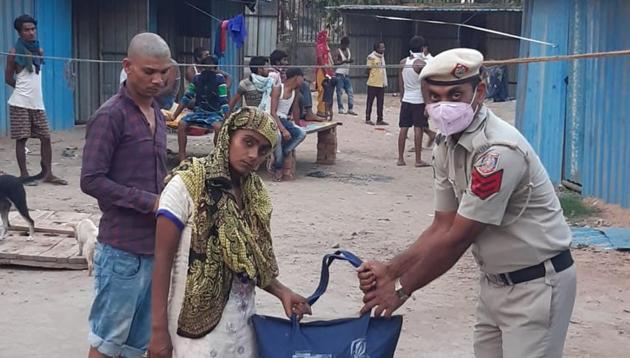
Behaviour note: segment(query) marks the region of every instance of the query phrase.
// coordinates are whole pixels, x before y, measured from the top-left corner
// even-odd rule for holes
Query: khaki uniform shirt
[[[569,248],[571,240],[570,230],[565,221],[561,207],[553,186],[540,160],[528,142],[514,127],[500,119],[483,105],[473,122],[457,141],[450,137],[444,138],[435,147],[433,153],[435,211],[454,212],[471,220],[487,224],[486,229],[478,236],[473,244],[473,254],[483,272],[493,274],[506,273],[541,263]]]

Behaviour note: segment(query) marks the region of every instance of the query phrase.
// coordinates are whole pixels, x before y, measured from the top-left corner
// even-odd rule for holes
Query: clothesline
[[[516,58],[500,60],[488,60],[484,61],[484,65],[488,66],[499,65],[509,65],[548,62],[569,61],[581,59],[603,58],[630,55],[630,48],[624,50],[612,51],[565,55],[548,56],[521,58]],[[111,60],[106,60],[88,59],[72,57],[52,56],[47,55],[45,56],[14,54],[13,55],[18,56],[41,58],[52,61],[81,62],[86,63],[111,64],[121,64],[123,61]],[[323,66],[317,65],[289,65],[281,66],[284,68],[320,68]],[[249,64],[220,64],[220,67],[227,68],[249,68]],[[397,64],[384,65],[385,68],[394,68],[396,69],[410,67],[405,65]],[[185,64],[176,64],[182,67],[194,66],[199,67],[213,67],[209,65],[191,64],[187,63]],[[367,69],[368,65],[346,65],[347,67],[357,69]],[[0,56],[4,56],[11,55],[10,53],[0,51]]]

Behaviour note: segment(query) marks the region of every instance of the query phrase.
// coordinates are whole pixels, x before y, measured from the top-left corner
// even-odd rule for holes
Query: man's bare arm
[[[486,224],[471,220],[459,215],[456,215],[450,228],[445,232],[437,232],[437,234],[429,235],[416,246],[413,252],[414,264],[401,271],[402,265],[397,268],[393,267],[400,279],[401,285],[407,293],[411,293],[423,287],[446,272],[454,265],[474,241],[479,234],[486,228]]]
[[[404,97],[404,88],[403,71],[403,67],[400,67],[398,70],[398,81],[400,101],[402,102],[402,98]],[[406,59],[402,59],[400,62],[401,65],[404,65],[406,63]]]
[[[16,83],[15,76],[16,70],[15,55],[15,49],[12,49],[8,52],[10,53],[7,57],[5,71],[5,83],[10,86],[10,87],[15,88]]]

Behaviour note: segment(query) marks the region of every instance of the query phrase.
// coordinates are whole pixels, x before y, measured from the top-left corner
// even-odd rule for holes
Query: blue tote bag
[[[257,340],[260,358],[392,358],[394,354],[402,326],[402,316],[393,316],[389,318],[371,318],[369,312],[358,318],[348,318],[325,321],[317,321],[305,323],[300,323],[294,315],[290,320],[281,318],[257,315],[252,318]],[[327,289],[329,278],[329,266],[336,260],[348,261],[357,268],[363,262],[353,254],[347,251],[341,250],[323,257],[323,261],[320,282],[316,290],[307,300],[312,306]]]

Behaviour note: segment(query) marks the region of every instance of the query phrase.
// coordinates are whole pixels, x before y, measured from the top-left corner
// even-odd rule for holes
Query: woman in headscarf
[[[328,43],[328,30],[327,28],[317,33],[316,48],[317,62],[318,66],[316,70],[316,89],[318,93],[318,97],[317,116],[322,117],[327,119],[326,110],[326,105],[324,99],[325,84],[323,83],[327,76],[334,78],[335,76],[333,68],[333,62]],[[330,82],[325,85],[332,86]]]
[[[148,357],[257,357],[257,352],[254,333],[250,318],[255,312],[255,285],[280,298],[287,316],[310,314],[310,307],[304,298],[290,290],[277,279],[278,269],[273,250],[270,230],[271,202],[265,186],[255,171],[272,152],[277,140],[277,128],[272,116],[255,108],[245,107],[228,118],[219,132],[216,147],[207,158],[187,161],[174,170],[162,194],[157,215],[157,232],[152,293],[152,336],[148,352]]]

